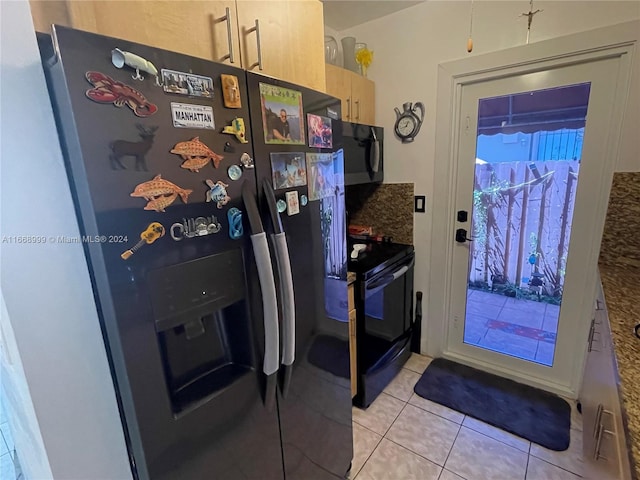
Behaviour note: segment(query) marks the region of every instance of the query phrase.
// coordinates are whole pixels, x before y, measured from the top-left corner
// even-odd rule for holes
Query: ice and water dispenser
[[[158,342],[160,347],[165,375],[174,415],[178,416],[224,390],[244,375],[249,374],[254,364],[254,352],[252,347],[247,294],[242,251],[237,249],[152,271],[148,277]]]

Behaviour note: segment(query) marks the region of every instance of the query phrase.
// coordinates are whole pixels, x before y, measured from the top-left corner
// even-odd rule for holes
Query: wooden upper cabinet
[[[357,74],[353,74],[352,79],[351,93],[352,101],[352,114],[353,122],[371,125],[375,124],[375,84],[370,80]]]
[[[243,67],[248,70],[272,76],[320,91],[325,91],[324,44],[323,8],[321,2],[314,0],[282,0],[278,1],[238,0],[237,5],[238,24],[242,54]],[[258,20],[260,35],[260,50],[263,70],[258,68],[258,36],[254,29]]]
[[[157,1],[130,0],[126,1],[30,0],[35,29],[49,33],[51,24],[58,24],[211,60],[231,64],[228,56],[231,44],[234,55],[233,65],[272,76],[321,91],[325,90],[323,6],[319,0]],[[258,69],[258,35],[254,29],[258,20],[263,71]],[[229,22],[224,18],[229,8]]]
[[[348,71],[342,68],[330,64],[326,64],[326,93],[341,100],[342,119],[346,121],[351,121],[350,117],[351,99],[351,77]]]
[[[57,23],[75,28],[118,38],[215,61],[230,63],[229,59],[224,58],[229,52],[229,36],[235,57],[234,65],[241,66],[237,28],[235,2],[230,1],[79,1],[53,2],[46,0],[31,0],[31,8],[36,30],[49,32],[51,23]],[[228,22],[224,19],[228,7],[231,18]],[[231,28],[231,36],[227,33]]]
[[[326,75],[327,93],[342,100],[342,119],[346,121],[371,125],[375,125],[375,84],[370,80],[348,70],[330,64],[326,64]]]

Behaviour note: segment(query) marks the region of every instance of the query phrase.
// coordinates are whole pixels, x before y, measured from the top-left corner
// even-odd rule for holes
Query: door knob
[[[472,241],[474,239],[471,237],[467,237],[467,231],[464,229],[457,229],[456,232],[455,238],[456,242],[460,243],[464,243],[468,241]]]

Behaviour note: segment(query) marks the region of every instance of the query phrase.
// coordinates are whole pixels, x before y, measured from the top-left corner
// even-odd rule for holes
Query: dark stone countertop
[[[630,265],[621,264],[617,265],[600,263],[600,274],[604,292],[619,375],[619,389],[630,457],[632,472],[635,472],[635,478],[640,478],[640,339],[634,336],[634,326],[640,322],[640,268]]]

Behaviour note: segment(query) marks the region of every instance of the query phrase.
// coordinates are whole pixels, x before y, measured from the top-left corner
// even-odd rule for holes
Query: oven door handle
[[[409,263],[401,267],[392,273],[383,276],[377,280],[376,280],[366,285],[366,290],[371,290],[386,286],[394,281],[406,273],[410,268],[414,266],[415,262],[415,257],[413,257]]]

